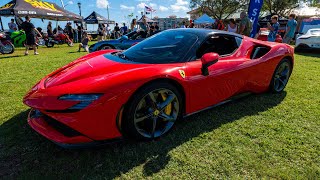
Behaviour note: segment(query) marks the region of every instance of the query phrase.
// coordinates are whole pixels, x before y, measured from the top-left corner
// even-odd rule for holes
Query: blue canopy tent
[[[203,14],[202,16],[195,20],[194,19],[194,24],[205,24],[210,23],[211,24],[215,22],[215,20],[210,17],[206,14]]]

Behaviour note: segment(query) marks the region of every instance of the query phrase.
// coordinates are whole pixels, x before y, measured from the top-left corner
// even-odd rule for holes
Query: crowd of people
[[[159,31],[160,29],[157,23],[148,23],[144,15],[140,23],[138,23],[136,19],[133,19],[129,28],[124,22],[120,28],[118,23],[116,23],[112,31],[109,25],[101,24],[98,25],[98,41],[100,41],[112,38],[116,39],[132,31],[136,31],[138,36],[144,38],[151,36]],[[246,36],[250,36],[253,25],[246,12],[242,12],[240,15],[240,20],[238,24],[235,19],[228,20],[226,24],[222,20],[216,19],[215,23],[202,25],[197,27],[221,30],[236,33]],[[54,37],[60,34],[65,34],[71,41],[80,43],[79,46],[79,52],[82,47],[88,52],[88,42],[90,38],[87,33],[81,25],[76,24],[76,29],[72,28],[72,24],[68,22],[63,30],[59,25],[58,27],[53,29],[52,26],[52,22],[49,21],[47,27],[47,37]],[[25,31],[26,35],[26,48],[25,55],[28,55],[28,51],[30,47],[33,47],[35,55],[38,55],[37,48],[35,48],[36,44],[36,36],[41,37],[43,36],[43,33],[38,30],[31,22],[31,18],[28,16],[25,17],[26,21],[21,24],[21,28]],[[295,14],[290,14],[289,19],[287,23],[285,33],[283,39],[283,43],[290,44],[291,40],[294,38],[297,25],[296,16]],[[268,37],[268,41],[274,42],[278,33],[280,25],[278,21],[278,15],[271,16],[271,23],[266,24],[269,31]],[[16,31],[20,28],[14,23],[14,19],[11,19],[10,23],[8,23],[10,33],[11,32]],[[191,19],[189,23],[183,22],[180,28],[194,28],[196,27],[193,21]],[[260,33],[260,26],[258,23],[257,33],[254,38],[258,37]]]
[[[247,36],[251,37],[251,33],[253,26],[253,24],[246,12],[242,12],[240,15],[240,20],[238,24],[235,19],[230,19],[224,22],[217,18],[213,24],[204,24],[197,27],[203,28],[212,29],[222,30]],[[285,43],[290,44],[290,43],[294,37],[297,25],[296,16],[295,14],[289,14],[289,19],[286,26],[284,38],[283,36],[283,43]],[[268,41],[273,42],[275,42],[277,35],[279,32],[280,25],[278,21],[279,17],[275,15],[271,17],[271,23],[268,23],[266,28],[269,30],[268,39]],[[185,22],[183,22],[180,28],[194,28],[195,26],[192,20],[191,20],[187,26]],[[254,38],[258,38],[260,31],[261,26],[258,22],[257,32],[255,36],[254,34]]]

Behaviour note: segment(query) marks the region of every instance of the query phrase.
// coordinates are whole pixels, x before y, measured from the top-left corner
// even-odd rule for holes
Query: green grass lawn
[[[64,150],[36,133],[28,126],[26,121],[29,108],[22,104],[22,98],[29,89],[45,75],[60,67],[85,54],[76,52],[78,47],[59,46],[51,49],[45,48],[39,48],[40,56],[23,56],[23,49],[19,49],[12,55],[0,55],[0,178],[39,179],[110,179],[114,178],[125,179],[138,179],[143,178],[162,179],[210,179],[214,178],[251,179],[263,178],[288,179],[320,179],[320,54],[304,54],[296,55],[296,62],[293,73],[285,92],[278,94],[270,94],[252,95],[243,99],[188,117],[185,121],[178,122],[174,130],[169,134],[158,141],[150,142],[123,142],[92,149],[78,150]]]

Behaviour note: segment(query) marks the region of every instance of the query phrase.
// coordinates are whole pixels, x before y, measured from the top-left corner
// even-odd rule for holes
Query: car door
[[[236,56],[238,49],[241,43],[241,39],[235,39],[238,37],[228,36],[224,37],[222,34],[218,37],[215,35],[205,40],[209,43],[204,42],[197,51],[196,59],[190,62],[186,63],[186,79],[189,84],[189,95],[190,93],[189,102],[190,106],[187,107],[187,113],[192,113],[217,104],[224,101],[232,96],[242,92],[243,88],[246,83],[245,77],[245,73],[243,73],[242,65],[248,60],[240,56]],[[203,54],[213,52],[220,54],[220,60],[208,68],[209,72],[208,76],[203,75],[201,70],[202,64],[200,59]]]

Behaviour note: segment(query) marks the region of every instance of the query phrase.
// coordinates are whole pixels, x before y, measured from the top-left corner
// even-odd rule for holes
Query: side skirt
[[[186,118],[193,115],[198,113],[204,111],[214,108],[218,106],[220,106],[233,101],[246,97],[252,94],[253,93],[247,92],[245,93],[243,93],[233,96],[226,100],[214,105],[208,107],[198,111],[185,115],[183,118]]]

